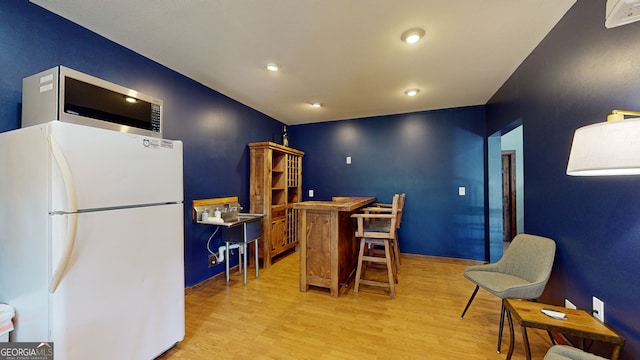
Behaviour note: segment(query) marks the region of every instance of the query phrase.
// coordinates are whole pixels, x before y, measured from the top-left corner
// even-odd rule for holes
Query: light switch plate
[[[308,192],[308,196],[311,198],[314,197],[314,190],[310,189]]]
[[[351,164],[352,161],[351,156],[347,156],[346,159],[346,164]]]
[[[465,196],[466,194],[466,188],[464,186],[460,186],[458,189],[458,192],[459,196]]]

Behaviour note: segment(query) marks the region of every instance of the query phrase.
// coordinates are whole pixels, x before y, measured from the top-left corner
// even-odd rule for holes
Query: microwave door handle
[[[77,198],[76,189],[70,167],[62,151],[52,136],[50,134],[48,138],[52,154],[61,173],[65,187],[67,197],[68,215],[66,237],[63,254],[56,267],[49,288],[50,294],[55,292],[65,273],[70,261],[76,239],[77,227]]]

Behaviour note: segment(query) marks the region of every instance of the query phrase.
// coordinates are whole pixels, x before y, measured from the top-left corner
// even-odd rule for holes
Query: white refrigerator
[[[181,142],[142,136],[54,121],[0,134],[0,303],[7,303],[15,308],[14,329],[9,341],[53,342],[55,359],[153,359],[184,338],[183,158]]]

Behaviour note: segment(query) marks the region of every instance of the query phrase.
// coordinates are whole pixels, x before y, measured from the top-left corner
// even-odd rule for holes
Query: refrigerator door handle
[[[77,198],[76,189],[70,167],[62,151],[52,136],[53,135],[49,135],[48,140],[52,154],[61,173],[65,187],[67,197],[68,215],[66,240],[63,254],[56,267],[49,288],[50,294],[55,292],[68,266],[75,243],[77,230]]]

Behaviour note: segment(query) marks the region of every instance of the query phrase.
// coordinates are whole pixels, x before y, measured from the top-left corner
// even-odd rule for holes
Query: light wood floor
[[[299,253],[294,253],[276,262],[269,270],[260,269],[260,277],[256,280],[251,268],[247,286],[243,286],[241,276],[233,273],[229,285],[222,280],[186,296],[186,338],[159,358],[176,360],[223,359],[505,359],[508,348],[509,335],[506,320],[502,354],[496,353],[500,303],[499,299],[481,289],[463,320],[459,316],[475,286],[461,275],[465,265],[457,261],[427,257],[403,257],[399,282],[396,286],[397,298],[393,301],[383,291],[362,286],[358,295],[348,290],[339,298],[331,298],[326,290],[314,288],[305,293],[299,291]],[[545,332],[529,330],[533,359],[542,359],[551,342]],[[520,328],[516,326],[514,359],[525,359]]]

